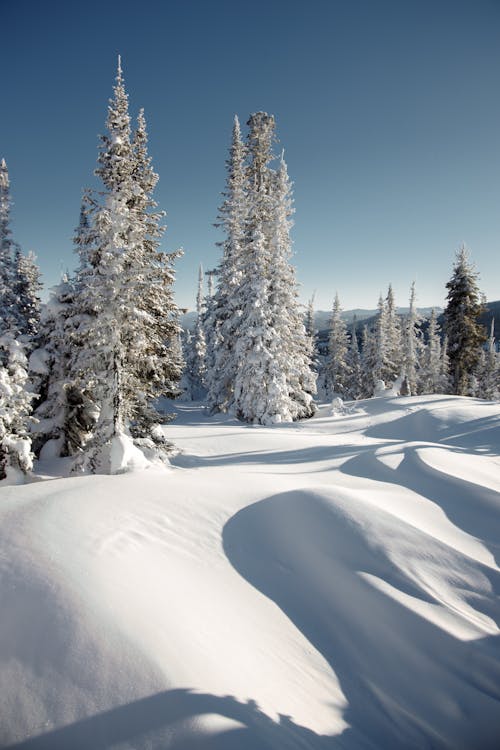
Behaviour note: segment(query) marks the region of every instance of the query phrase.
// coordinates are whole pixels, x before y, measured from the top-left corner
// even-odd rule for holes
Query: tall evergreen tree
[[[14,288],[15,284],[14,251],[15,247],[10,227],[10,219],[11,203],[9,175],[5,159],[0,160],[0,298],[1,302],[0,317],[0,334],[13,328],[16,322],[14,311]]]
[[[400,320],[397,314],[393,289],[390,283],[385,301],[385,317],[384,315],[385,329],[384,339],[385,343],[385,354],[382,360],[381,377],[388,385],[398,378],[401,373],[402,363],[402,336]]]
[[[487,344],[487,350],[482,352],[481,358],[477,374],[478,385],[477,396],[489,400],[495,400],[500,398],[500,365],[499,356],[496,349],[494,326],[494,318],[491,319],[490,332]]]
[[[152,195],[157,179],[147,152],[147,138],[144,114],[139,114],[137,129],[132,137],[127,95],[119,61],[114,94],[108,107],[107,132],[102,138],[96,174],[101,178],[104,188],[100,201],[87,194],[76,239],[80,261],[67,312],[60,323],[66,334],[68,358],[63,367],[56,369],[64,381],[63,390],[66,395],[65,444],[69,454],[79,454],[78,467],[104,472],[114,471],[115,457],[130,436],[149,455],[163,448],[164,439],[155,426],[160,417],[153,405],[153,398],[162,395],[174,395],[181,370],[180,356],[174,356],[174,343],[179,331],[179,313],[172,296],[173,262],[178,253],[168,254],[159,252],[159,240],[163,231],[160,222],[163,214],[157,211]]]
[[[445,331],[448,341],[448,353],[453,393],[466,396],[469,391],[470,380],[479,362],[482,346],[486,339],[484,328],[479,324],[479,318],[484,310],[477,282],[478,275],[470,262],[466,248],[462,246],[457,253],[457,257],[452,276],[446,285],[448,290],[445,314]]]
[[[234,389],[236,414],[245,421],[268,423],[291,420],[311,416],[315,409],[312,399],[315,388],[314,376],[311,369],[312,352],[298,307],[294,268],[290,265],[291,247],[290,238],[291,188],[283,158],[276,173],[269,165],[273,158],[272,149],[275,125],[274,117],[261,111],[250,116],[248,138],[250,157],[248,172],[248,205],[245,240],[245,254],[242,261],[242,277],[239,289],[241,320],[237,333],[236,354],[237,365]]]
[[[186,363],[183,381],[186,389],[187,397],[193,400],[200,400],[204,398],[206,394],[205,384],[206,362],[206,346],[204,320],[205,306],[203,292],[203,269],[200,263],[199,271],[197,297],[196,298],[196,320],[192,336],[188,331],[189,336],[186,341],[186,352],[185,359]]]
[[[403,323],[402,350],[402,365],[407,391],[407,395],[416,395],[419,389],[422,363],[423,349],[421,326],[423,318],[419,315],[416,305],[415,283],[413,281],[410,292],[409,311]]]
[[[329,333],[328,348],[328,356],[325,365],[324,372],[326,392],[329,398],[336,396],[346,397],[348,393],[350,377],[350,373],[346,358],[349,346],[349,342],[346,325],[341,315],[341,309],[338,294],[336,294],[334,301]]]
[[[30,471],[32,467],[31,441],[27,432],[28,419],[32,408],[31,403],[33,396],[27,389],[27,360],[25,352],[25,346],[10,333],[5,333],[0,336],[0,350],[2,363],[0,367],[0,481],[8,475],[9,469],[26,473]]]
[[[229,157],[226,163],[227,176],[223,203],[219,210],[218,226],[225,232],[225,238],[222,244],[222,257],[219,265],[215,272],[217,280],[217,288],[210,305],[210,327],[206,322],[207,362],[207,399],[209,407],[212,411],[227,411],[234,404],[234,385],[237,363],[235,352],[235,346],[241,319],[242,302],[241,293],[242,272],[248,204],[246,182],[246,167],[245,162],[247,150],[242,140],[239,120],[235,115]]]
[[[381,328],[375,331],[371,331],[366,324],[363,326],[362,337],[361,368],[361,398],[371,398],[374,392],[375,382],[381,378],[376,376],[378,376],[380,371],[379,360],[379,348]],[[383,315],[383,300],[379,300],[379,315]]]
[[[357,335],[357,319],[354,315],[351,330],[351,337],[348,350],[346,356],[346,363],[349,376],[347,389],[345,394],[348,399],[356,400],[362,397],[362,375],[361,360]]]
[[[420,384],[421,393],[428,394],[443,393],[445,386],[443,382],[441,367],[441,353],[442,349],[440,335],[440,328],[435,309],[432,309],[431,315],[427,332],[427,343],[423,351]]]

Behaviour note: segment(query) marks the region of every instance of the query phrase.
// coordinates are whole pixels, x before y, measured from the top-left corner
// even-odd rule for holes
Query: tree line
[[[160,250],[163,215],[152,196],[158,179],[148,154],[146,120],[142,109],[133,128],[120,60],[95,172],[102,184],[100,191],[84,191],[74,246],[79,260],[75,272],[64,276],[45,305],[41,305],[39,273],[32,256],[23,256],[11,235],[9,178],[5,161],[0,165],[0,277],[2,308],[0,327],[0,476],[31,469],[33,458],[72,457],[72,470],[108,473],[121,469],[120,458],[131,446],[149,459],[162,460],[170,449],[159,426],[170,418],[158,405],[161,397],[205,398],[210,412],[230,412],[243,421],[268,425],[313,416],[318,382],[323,396],[355,399],[372,396],[377,382],[399,380],[402,394],[444,392],[498,398],[499,367],[492,330],[487,348],[478,317],[482,308],[476,275],[464,249],[460,250],[449,287],[443,340],[435,314],[431,317],[425,342],[413,286],[409,314],[401,321],[396,314],[392,289],[381,299],[375,328],[364,327],[360,348],[356,326],[348,334],[337,296],[331,319],[328,356],[321,361],[316,354],[312,304],[305,315],[298,299],[298,285],[291,260],[292,188],[283,154],[275,155],[275,117],[260,111],[249,116],[245,138],[235,116],[227,163],[226,185],[216,224],[223,233],[220,264],[209,275],[209,294],[203,295],[203,274],[200,270],[195,330],[181,341],[180,311],[174,299],[175,262],[181,253]]]

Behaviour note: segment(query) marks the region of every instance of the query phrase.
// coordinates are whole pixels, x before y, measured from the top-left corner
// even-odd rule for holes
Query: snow
[[[167,470],[158,467],[112,476],[82,476],[4,487],[0,491],[0,745],[14,750],[203,749],[347,750],[433,748],[494,750],[500,738],[500,493],[500,404],[446,395],[406,398],[379,398],[351,404],[340,416],[326,403],[312,420],[269,427],[244,425],[227,416],[208,417],[198,404],[177,404],[178,419],[162,429],[179,450]],[[112,460],[133,464],[130,444],[122,442]]]

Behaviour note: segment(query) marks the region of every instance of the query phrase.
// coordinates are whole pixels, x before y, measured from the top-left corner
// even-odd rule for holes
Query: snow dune
[[[500,405],[450,395],[361,401],[341,416],[325,405],[313,420],[268,428],[245,426],[227,417],[207,418],[198,405],[178,405],[178,419],[164,430],[180,449],[167,470],[152,469],[125,475],[58,479],[0,489],[0,745],[11,750],[198,749],[369,749],[436,748],[492,750],[500,746]],[[39,465],[40,475],[48,475],[54,467]]]

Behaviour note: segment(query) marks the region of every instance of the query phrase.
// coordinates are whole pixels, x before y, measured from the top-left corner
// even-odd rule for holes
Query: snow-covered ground
[[[500,405],[448,396],[359,401],[348,414],[325,406],[314,419],[298,424],[262,428],[243,425],[228,417],[207,418],[197,405],[179,405],[177,421],[164,429],[180,450],[170,467],[120,475],[55,479],[0,489],[0,746],[20,750],[102,750],[110,748],[201,750],[424,748],[488,750],[500,747]]]

